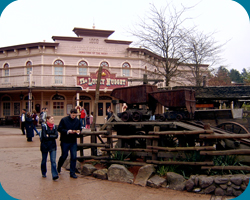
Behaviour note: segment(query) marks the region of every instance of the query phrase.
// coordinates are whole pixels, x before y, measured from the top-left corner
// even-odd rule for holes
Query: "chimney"
[[[207,87],[207,83],[206,76],[203,76],[203,87]]]

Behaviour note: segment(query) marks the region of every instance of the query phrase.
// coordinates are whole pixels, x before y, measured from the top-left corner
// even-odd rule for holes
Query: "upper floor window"
[[[27,76],[27,82],[31,81],[30,80],[30,75],[32,72],[32,67],[27,67],[26,71],[27,73],[26,72]]]
[[[57,84],[63,84],[63,67],[61,67],[57,66],[59,67],[54,67],[54,76],[55,74],[54,81],[55,79],[54,83]],[[60,66],[64,65],[63,61],[60,60],[56,60],[54,63],[54,65],[60,65]]]
[[[9,64],[7,63],[5,63],[3,67],[4,69],[4,74],[5,78],[4,79],[4,83],[9,83],[9,77],[8,76],[10,75],[9,71],[10,73],[9,68]]]
[[[100,66],[105,67],[109,67],[109,64],[105,61],[101,63]]]
[[[130,68],[131,68],[129,63],[125,62],[124,64],[123,62],[122,69],[122,75],[125,76],[130,76]]]
[[[31,61],[27,61],[26,64],[26,66],[31,66],[32,64],[32,62]]]
[[[59,60],[56,60],[54,63],[54,65],[64,65],[63,61]]]
[[[86,61],[81,61],[78,63],[79,69],[79,75],[87,75],[87,68],[86,68],[88,65]]]

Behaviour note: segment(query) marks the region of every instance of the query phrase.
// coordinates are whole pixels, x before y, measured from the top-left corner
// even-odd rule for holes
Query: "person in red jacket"
[[[87,114],[85,109],[84,108],[83,106],[81,110],[80,121],[83,129],[85,129],[86,125],[86,116]]]

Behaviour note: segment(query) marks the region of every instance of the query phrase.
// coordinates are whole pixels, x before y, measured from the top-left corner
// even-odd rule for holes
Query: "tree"
[[[187,62],[192,72],[196,82],[196,86],[201,86],[202,81],[202,77],[204,73],[204,65],[202,64],[209,63],[210,63],[210,66],[217,62],[221,60],[219,54],[222,50],[223,45],[218,44],[218,43],[214,38],[214,33],[209,34],[205,34],[196,30],[196,31],[191,32],[186,39],[186,50],[188,54]]]
[[[187,56],[185,50],[185,39],[191,31],[192,29],[188,29],[184,28],[183,24],[186,19],[181,19],[188,8],[183,7],[179,11],[173,6],[168,5],[165,7],[159,10],[153,5],[151,4],[149,15],[145,20],[141,20],[130,33],[138,39],[137,43],[141,45],[144,48],[154,53],[160,57],[159,59],[149,59],[148,62],[156,69],[155,72],[165,79],[165,85],[168,86],[172,78],[175,77],[182,76],[181,72],[178,69],[179,66],[186,62]]]
[[[229,73],[229,78],[230,76],[231,80],[237,83],[243,83],[243,78],[241,74],[240,74],[238,70],[234,69],[231,69]]]
[[[220,66],[216,73],[214,74],[216,75],[211,75],[211,76],[208,81],[208,85],[211,86],[227,86],[231,85],[231,78],[229,76],[229,72],[225,67],[221,66]]]

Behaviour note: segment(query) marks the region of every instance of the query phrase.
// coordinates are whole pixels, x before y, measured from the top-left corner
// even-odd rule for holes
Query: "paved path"
[[[50,162],[47,163],[48,170],[47,174],[47,178],[42,178],[40,170],[41,155],[39,147],[40,143],[38,135],[34,137],[32,142],[27,142],[25,136],[21,134],[21,130],[17,128],[8,128],[0,126],[0,182],[5,191],[10,195],[15,198],[23,200],[34,200],[38,199],[45,200],[51,199],[56,200],[135,200],[159,200],[163,199],[172,200],[202,200],[219,199],[217,198],[211,198],[211,195],[205,195],[176,191],[164,188],[157,189],[148,187],[143,187],[132,184],[121,183],[98,179],[88,176],[82,176],[80,175],[78,179],[73,179],[69,177],[69,172],[62,169],[60,177],[57,182],[52,180],[50,169]],[[60,148],[58,148],[57,155],[57,161],[60,154]],[[59,141],[56,142],[59,146]]]

